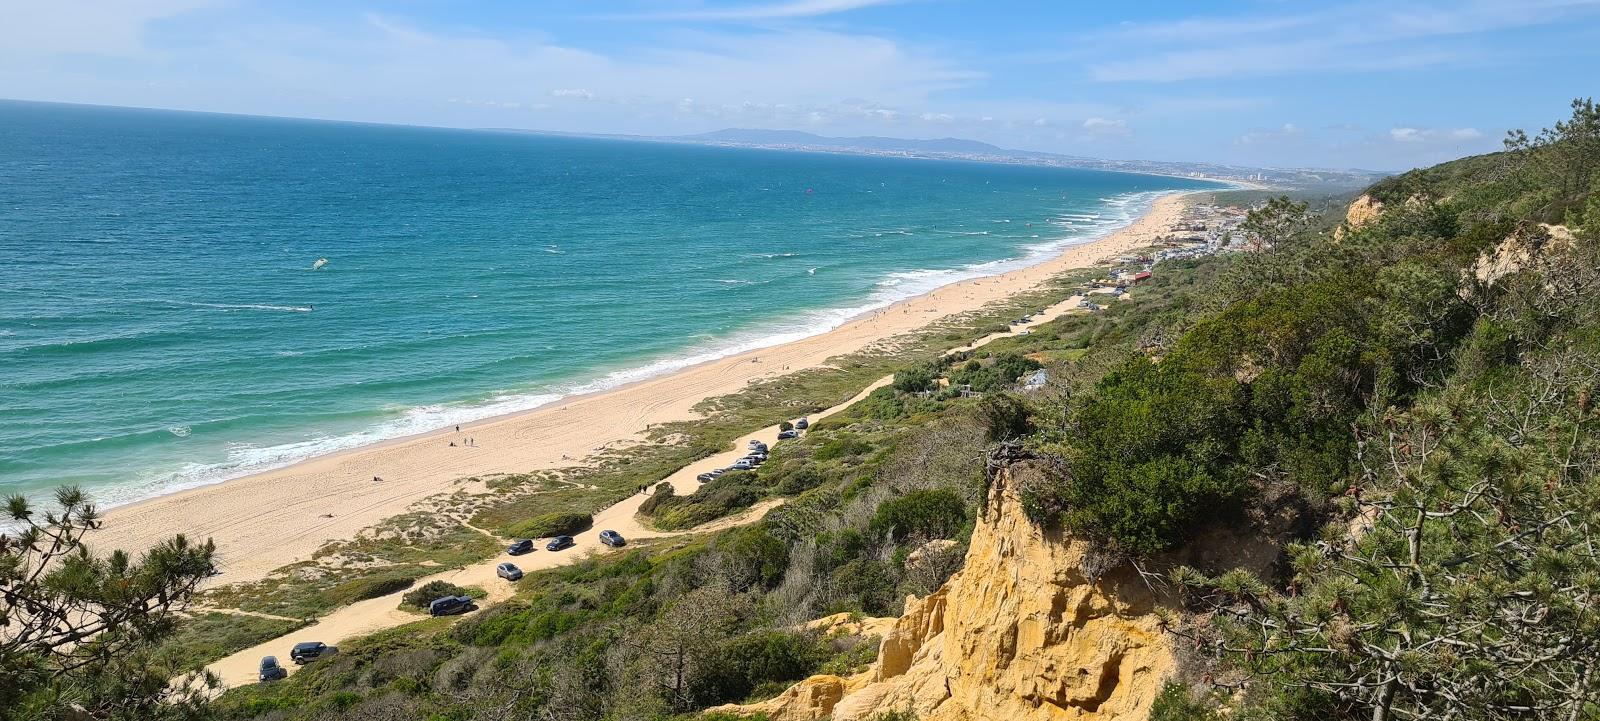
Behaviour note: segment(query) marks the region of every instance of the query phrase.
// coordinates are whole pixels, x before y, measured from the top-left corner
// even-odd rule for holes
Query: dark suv
[[[429,604],[428,612],[432,616],[442,616],[464,614],[477,608],[469,596],[447,596],[436,599]]]
[[[268,655],[262,658],[260,663],[258,677],[259,681],[264,682],[285,679],[288,673],[287,669],[280,665],[276,657]]]
[[[507,549],[507,553],[514,556],[526,554],[535,550],[533,541],[530,539],[520,539],[511,544]]]
[[[547,551],[557,551],[574,546],[576,541],[570,536],[557,536],[550,541],[547,545]]]
[[[619,534],[613,530],[603,530],[599,535],[599,540],[607,546],[616,547],[621,547],[627,544],[625,539]]]
[[[337,653],[337,648],[321,642],[303,642],[295,645],[292,649],[290,655],[293,662],[299,665],[306,664],[319,658]]]

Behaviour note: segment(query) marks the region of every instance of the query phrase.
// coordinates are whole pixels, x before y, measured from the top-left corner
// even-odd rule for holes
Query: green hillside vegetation
[[[1504,151],[1387,179],[1371,191],[1386,207],[1376,221],[1343,234],[1296,237],[1241,263],[1256,282],[1229,292],[1225,310],[1197,321],[1153,369],[1127,367],[1106,378],[1066,416],[1068,424],[1099,416],[1108,405],[1153,413],[1140,402],[1212,413],[1206,436],[1185,439],[1183,418],[1158,419],[1143,442],[1120,431],[1054,438],[1074,473],[1060,480],[1064,520],[1141,555],[1170,548],[1231,517],[1269,520],[1256,528],[1285,542],[1281,571],[1265,575],[1223,568],[1174,567],[1167,577],[1194,613],[1172,618],[1172,630],[1203,650],[1195,688],[1168,688],[1157,718],[1581,719],[1599,718],[1593,669],[1600,660],[1600,562],[1593,542],[1600,525],[1600,434],[1593,395],[1600,377],[1600,176],[1600,124],[1592,102],[1578,101],[1571,118],[1533,139],[1513,133]],[[1142,482],[1160,473],[1189,480],[1193,495]],[[1095,488],[1117,499],[1082,512],[1080,488]],[[1237,499],[1225,515],[1209,510],[1217,493]],[[1144,508],[1171,524],[1142,524]],[[1108,448],[1125,460],[1106,464]]]

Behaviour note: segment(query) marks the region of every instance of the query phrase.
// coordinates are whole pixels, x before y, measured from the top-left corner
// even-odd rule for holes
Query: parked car
[[[576,541],[570,536],[558,536],[549,541],[546,547],[547,551],[557,551],[574,546]]]
[[[499,578],[514,582],[520,580],[524,575],[522,570],[513,563],[506,562],[497,564],[496,573]]]
[[[753,466],[759,466],[767,460],[767,455],[760,453],[752,453],[747,455],[744,459],[750,461]]]
[[[786,431],[782,431],[777,435],[778,440],[788,440],[798,438],[799,432],[795,430],[788,430]]]
[[[725,471],[719,469],[697,475],[697,480],[702,483],[708,482],[717,478],[724,474]]]
[[[809,422],[807,418],[799,418],[794,424],[794,428],[802,430],[807,429],[809,425]]]
[[[751,470],[755,465],[747,458],[743,458],[733,463],[729,468],[729,470]]]
[[[526,554],[535,550],[534,544],[531,539],[519,539],[512,543],[507,549],[508,554],[514,556]]]
[[[613,530],[603,530],[599,535],[600,541],[606,545],[613,547],[621,547],[627,544],[625,539],[619,534]]]
[[[258,680],[264,682],[285,679],[288,673],[287,669],[280,665],[276,657],[268,655],[262,658],[260,664],[258,676]]]
[[[429,604],[428,611],[431,616],[442,616],[463,614],[476,609],[477,607],[469,596],[446,596],[434,600]]]
[[[766,444],[759,440],[752,439],[747,443],[747,448],[751,450],[759,450],[767,448]]]
[[[295,645],[291,650],[291,660],[298,665],[306,664],[319,658],[337,653],[337,648],[321,642],[302,642]]]

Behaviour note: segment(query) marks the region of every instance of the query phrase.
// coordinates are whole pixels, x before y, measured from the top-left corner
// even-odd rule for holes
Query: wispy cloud
[[[1304,130],[1293,123],[1286,123],[1277,128],[1269,129],[1258,128],[1250,130],[1236,139],[1235,144],[1245,146],[1271,144],[1297,141],[1305,135]]]
[[[1483,139],[1484,133],[1476,128],[1440,129],[1405,127],[1394,127],[1389,132],[1389,137],[1392,141],[1407,143],[1428,143],[1441,142],[1450,143]]]
[[[1461,38],[1517,28],[1555,24],[1574,17],[1600,14],[1600,0],[1474,0],[1456,3],[1402,4],[1359,2],[1328,6],[1306,13],[1262,16],[1199,18],[1153,23],[1126,23],[1082,38],[1082,51],[1094,59],[1087,62],[1088,77],[1098,82],[1171,82],[1195,79],[1320,73],[1381,71],[1481,61],[1486,57],[1482,47],[1458,42]]]
[[[1127,121],[1122,119],[1111,119],[1099,117],[1089,117],[1082,124],[1083,129],[1092,135],[1101,136],[1127,136],[1130,132]]]
[[[795,0],[787,2],[692,9],[618,16],[623,18],[645,20],[726,21],[756,21],[814,17],[847,12],[875,6],[899,3],[909,0]]]

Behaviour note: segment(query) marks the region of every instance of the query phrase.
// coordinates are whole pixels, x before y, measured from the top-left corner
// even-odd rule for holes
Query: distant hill
[[[1005,148],[981,141],[957,138],[913,139],[874,136],[832,137],[794,130],[732,128],[690,135],[654,136],[536,131],[502,128],[489,128],[498,131],[560,136],[595,137],[636,141],[686,143],[720,146],[938,159],[948,159],[1167,175],[1258,184],[1281,190],[1307,190],[1347,192],[1363,188],[1390,174],[1382,172],[1356,169],[1262,168],[1200,162],[1103,159]]]
[[[785,145],[887,152],[966,153],[985,154],[1016,154],[1022,151],[1007,150],[988,143],[960,138],[910,139],[871,136],[849,137],[829,137],[801,131],[754,129],[724,129],[712,132],[676,137],[688,141],[750,145]]]

